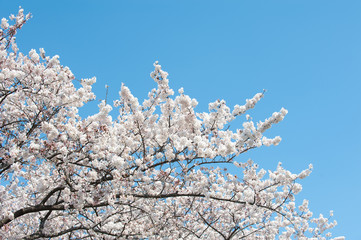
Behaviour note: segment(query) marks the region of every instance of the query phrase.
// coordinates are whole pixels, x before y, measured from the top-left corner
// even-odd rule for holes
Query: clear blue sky
[[[42,47],[51,55],[58,54],[63,65],[69,66],[77,78],[96,76],[98,80],[94,89],[98,99],[105,99],[104,84],[110,85],[109,99],[117,98],[120,86],[123,81],[139,99],[143,99],[149,90],[156,86],[149,76],[153,62],[158,59],[165,70],[170,73],[171,86],[176,90],[182,86],[191,97],[196,97],[199,103],[198,111],[206,111],[208,102],[223,98],[231,106],[241,103],[263,89],[268,89],[266,96],[251,113],[255,121],[262,120],[282,107],[288,108],[289,113],[283,122],[268,132],[269,137],[279,135],[284,139],[279,146],[258,149],[244,155],[241,160],[251,158],[263,168],[274,169],[279,161],[283,162],[283,166],[297,173],[313,162],[314,170],[310,177],[300,182],[305,190],[297,197],[310,199],[310,207],[316,215],[333,209],[339,225],[333,231],[335,236],[344,235],[349,239],[361,240],[361,177],[361,0],[320,0],[208,1],[181,0],[107,1],[34,1],[0,0],[0,17],[6,17],[11,13],[16,13],[19,5],[34,16],[18,35],[19,48],[24,52]],[[84,116],[97,110],[93,105],[81,111]]]

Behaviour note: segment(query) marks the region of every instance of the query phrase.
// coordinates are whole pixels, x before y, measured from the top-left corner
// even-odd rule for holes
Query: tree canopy
[[[168,75],[156,61],[151,76],[157,86],[149,92],[147,99],[140,103],[126,86],[122,85],[119,99],[111,106],[105,101],[99,103],[99,113],[84,118],[78,114],[79,108],[96,97],[91,88],[96,78],[77,80],[69,68],[60,64],[58,56],[48,57],[43,49],[30,51],[27,55],[20,52],[15,41],[16,32],[31,18],[20,9],[18,15],[10,15],[10,23],[6,18],[1,19],[0,42],[0,218],[0,239],[200,239],[324,239],[332,237],[328,230],[337,224],[323,216],[313,217],[306,199],[298,206],[294,198],[303,188],[296,180],[307,177],[311,173],[312,167],[296,174],[284,169],[279,162],[275,171],[261,169],[253,161],[239,162],[237,157],[244,152],[263,146],[279,145],[281,137],[267,138],[264,134],[267,129],[283,120],[288,111],[283,108],[263,121],[256,123],[247,115],[247,119],[236,131],[229,127],[231,123],[256,105],[263,98],[264,93],[258,93],[241,105],[237,105],[231,109],[222,99],[209,104],[209,112],[196,113],[197,101],[184,93],[180,88],[177,95],[169,86]],[[234,165],[238,170],[237,174],[230,174],[221,163]],[[120,112],[114,120],[110,113],[114,109]],[[76,88],[73,81],[80,81],[81,86]]]

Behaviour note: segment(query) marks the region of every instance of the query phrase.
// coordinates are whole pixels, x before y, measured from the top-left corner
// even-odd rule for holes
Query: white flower
[[[40,58],[39,56],[33,48],[29,53],[29,55],[31,59],[32,60],[37,63],[39,62]]]
[[[3,29],[7,29],[9,27],[8,20],[6,18],[2,18],[1,21],[1,28]]]

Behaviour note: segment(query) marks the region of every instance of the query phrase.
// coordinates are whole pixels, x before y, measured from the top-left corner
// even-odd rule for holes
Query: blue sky
[[[283,122],[268,131],[268,137],[279,135],[284,139],[279,146],[257,149],[241,156],[240,160],[251,158],[265,169],[275,169],[280,160],[288,170],[299,172],[313,162],[314,170],[310,177],[300,182],[303,186],[303,192],[297,197],[310,199],[310,207],[316,215],[333,209],[338,225],[333,232],[335,236],[344,235],[349,239],[361,239],[361,205],[359,201],[361,195],[361,1],[309,0],[219,1],[161,0],[145,1],[68,1],[34,1],[0,0],[0,17],[7,17],[11,13],[16,13],[19,5],[34,16],[18,35],[18,44],[22,52],[43,47],[49,55],[59,54],[62,65],[68,65],[77,78],[98,77],[94,90],[98,99],[105,99],[105,84],[109,84],[109,99],[116,99],[123,81],[139,99],[143,99],[155,85],[148,75],[153,69],[153,63],[156,59],[170,75],[171,86],[176,90],[181,87],[199,102],[198,111],[206,111],[209,102],[218,99],[225,99],[230,106],[241,104],[256,93],[267,89],[266,95],[251,113],[255,121],[262,120],[283,106],[290,111]],[[82,109],[83,116],[96,112],[95,104]]]

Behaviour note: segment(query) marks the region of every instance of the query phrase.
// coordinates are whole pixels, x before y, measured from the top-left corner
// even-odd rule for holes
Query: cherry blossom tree
[[[265,94],[259,93],[231,110],[222,99],[209,104],[209,112],[198,113],[194,110],[198,103],[180,89],[176,95],[169,86],[168,75],[156,61],[151,75],[157,87],[149,92],[147,99],[140,103],[125,85],[121,87],[119,99],[111,106],[104,101],[99,104],[99,113],[84,118],[78,114],[78,108],[95,98],[92,88],[96,78],[80,80],[81,88],[74,87],[75,78],[69,68],[61,65],[58,56],[48,57],[43,49],[30,51],[27,55],[19,52],[15,39],[16,33],[31,18],[20,9],[16,16],[1,20],[0,41],[0,214],[0,239],[276,239],[328,239],[332,235],[327,231],[337,223],[324,216],[313,217],[306,199],[299,205],[295,203],[295,196],[303,189],[297,181],[308,176],[311,172],[312,166],[298,174],[291,173],[278,164],[275,171],[261,169],[253,161],[239,162],[238,156],[246,151],[263,146],[279,145],[281,137],[268,138],[263,135],[267,129],[283,120],[288,111],[283,108],[262,122],[255,123],[248,117],[239,129],[231,131],[230,124],[253,107]],[[238,172],[236,176],[219,167],[220,163],[234,165]],[[120,112],[114,120],[110,113],[113,108]]]

